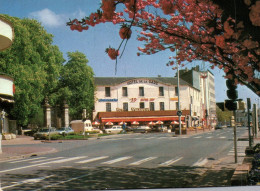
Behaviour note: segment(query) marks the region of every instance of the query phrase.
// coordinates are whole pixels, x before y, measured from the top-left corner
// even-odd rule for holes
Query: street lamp
[[[178,53],[176,48],[176,56],[177,72],[177,84],[178,100],[178,109],[177,113],[179,121],[179,135],[180,135],[182,134],[181,129],[181,116],[182,114],[180,106],[180,89],[179,85],[180,86],[179,71],[179,64],[177,60],[177,55]]]

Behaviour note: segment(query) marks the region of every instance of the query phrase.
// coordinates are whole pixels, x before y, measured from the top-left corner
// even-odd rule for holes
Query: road
[[[198,187],[203,186],[229,186],[227,181],[233,173],[233,164],[228,162],[226,166],[221,165],[224,160],[230,156],[234,156],[233,141],[233,128],[227,128],[198,134],[190,135],[174,136],[170,133],[127,134],[109,136],[91,140],[83,141],[65,141],[62,143],[49,143],[60,152],[23,159],[1,162],[0,172],[1,176],[1,186],[3,190],[69,190],[110,189],[161,188]],[[238,128],[237,132],[238,137],[247,132],[246,128]],[[238,152],[239,156],[244,154],[244,147],[238,146]],[[212,170],[212,166],[216,169],[217,163],[219,166],[219,170]]]

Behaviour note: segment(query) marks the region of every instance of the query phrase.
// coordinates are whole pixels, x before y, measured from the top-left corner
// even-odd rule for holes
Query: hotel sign
[[[136,84],[144,83],[149,84],[159,85],[158,84],[158,82],[154,80],[142,79],[138,79],[140,80],[131,80],[127,82],[127,85]]]
[[[131,111],[150,111],[150,109],[148,108],[133,108],[132,106]],[[124,110],[120,108],[116,108],[116,111],[119,112],[123,112]]]

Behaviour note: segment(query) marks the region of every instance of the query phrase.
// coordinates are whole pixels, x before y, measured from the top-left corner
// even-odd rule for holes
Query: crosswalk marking
[[[102,157],[97,157],[85,160],[77,162],[76,163],[80,164],[93,162],[96,161],[103,159],[108,158],[108,156],[100,156]]]
[[[44,162],[48,161],[53,160],[64,158],[65,157],[55,157],[57,158],[52,158],[40,160],[38,160],[30,162],[28,162],[33,164],[34,163]]]
[[[168,166],[172,164],[177,162],[183,158],[184,157],[178,157],[173,159],[160,164],[158,165],[161,166]]]
[[[205,138],[209,139],[214,138],[211,136]]]
[[[205,165],[208,161],[208,159],[206,158],[202,158],[200,159],[191,166],[201,166]]]
[[[40,163],[34,164],[32,165],[19,167],[11,169],[4,170],[0,171],[0,173],[8,172],[16,170],[19,170],[32,167],[42,166],[48,164],[55,163],[59,163],[66,162],[79,159],[87,157],[85,156],[81,156],[79,157],[75,157],[64,159],[57,160],[55,161],[51,161]]]
[[[67,162],[80,159],[88,157],[86,156],[79,156],[81,157],[76,157],[61,159],[56,161],[52,161],[50,162],[56,163],[60,163]]]
[[[47,157],[37,157],[37,158],[23,159],[21,160],[17,159],[14,161],[13,161],[9,163],[14,163],[27,162],[28,161],[42,159]]]
[[[112,160],[101,163],[102,164],[113,164],[117,162],[118,162],[132,158],[131,156],[125,156],[127,157],[122,157]]]
[[[129,165],[133,165],[133,166],[142,164],[142,163],[158,158],[156,157],[150,157],[143,159],[129,164]]]
[[[196,136],[198,137],[193,137],[197,139],[201,138],[201,136],[200,136]]]

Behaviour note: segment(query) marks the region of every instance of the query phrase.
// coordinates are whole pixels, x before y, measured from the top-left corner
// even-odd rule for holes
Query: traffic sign
[[[182,112],[181,111],[177,111],[177,115],[180,116],[182,115]]]

